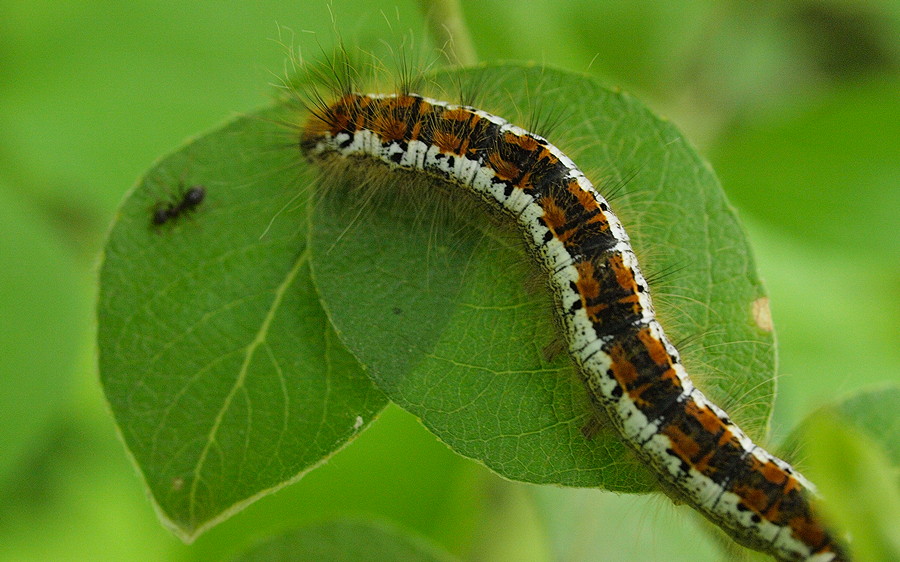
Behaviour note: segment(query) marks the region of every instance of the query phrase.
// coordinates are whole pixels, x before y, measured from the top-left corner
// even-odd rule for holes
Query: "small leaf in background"
[[[379,523],[359,521],[331,521],[313,525],[272,538],[256,546],[237,558],[234,562],[265,562],[276,560],[287,562],[354,562],[363,560],[373,562],[452,562],[455,558],[409,532]]]
[[[0,409],[3,413],[4,423],[0,425],[0,482],[17,469],[71,388],[88,325],[87,309],[82,299],[89,291],[77,274],[74,260],[66,254],[51,230],[39,221],[29,208],[4,186],[0,185],[0,280],[0,295],[13,297],[0,300],[0,316],[6,324],[0,335],[0,383],[4,391],[0,395]]]
[[[767,282],[779,335],[779,394],[774,416],[782,428],[795,426],[802,415],[835,398],[835,390],[866,387],[892,376],[900,359],[900,348],[895,340],[900,327],[900,241],[896,224],[896,211],[900,206],[900,86],[893,71],[891,78],[870,76],[862,82],[809,95],[794,96],[789,110],[772,111],[737,124],[716,142],[710,156],[725,187],[748,224],[759,266]],[[842,12],[848,7],[826,2],[819,4]],[[865,16],[875,5],[868,3],[857,7]],[[875,19],[885,24],[892,19],[886,12]],[[894,1],[895,22],[900,14]],[[862,299],[859,295],[879,295]]]
[[[361,211],[350,186],[335,186],[314,210],[311,240],[313,278],[328,313],[342,339],[392,400],[422,419],[424,424],[455,451],[480,461],[509,479],[637,492],[655,488],[655,480],[615,435],[601,435],[588,442],[581,432],[591,413],[586,391],[566,358],[547,361],[542,350],[556,338],[550,302],[543,289],[528,290],[533,273],[515,232],[506,233],[489,218],[480,223],[459,217],[452,206],[429,211],[403,201]],[[482,107],[509,119],[538,105],[541,115],[560,115],[557,137],[570,137],[569,145],[551,137],[598,180],[600,191],[619,190],[611,204],[619,209],[639,254],[647,257],[647,272],[670,272],[665,280],[654,282],[657,307],[675,342],[686,335],[698,338],[687,354],[687,366],[705,389],[759,438],[769,416],[773,391],[774,353],[771,333],[758,325],[753,313],[765,312],[764,296],[745,237],[712,172],[671,125],[657,118],[633,98],[609,91],[588,78],[547,69],[503,65],[481,69],[446,72],[436,82],[492,84]],[[435,189],[422,186],[397,186],[407,198],[411,189]],[[397,174],[397,182],[409,181],[409,175]]]
[[[825,501],[822,508],[836,528],[846,531],[851,537],[851,551],[858,560],[900,560],[900,477],[900,423],[896,414],[900,408],[900,387],[886,386],[859,393],[839,403],[825,407],[807,417],[788,442],[798,449],[798,458],[803,459],[803,470],[816,484]]]
[[[0,334],[0,387],[0,409],[4,421],[0,426],[0,482],[17,469],[47,426],[73,385],[73,379],[81,359],[89,328],[88,308],[85,299],[89,293],[86,282],[77,272],[76,261],[67,254],[52,230],[40,220],[38,214],[4,185],[0,185],[0,272],[0,296],[0,315],[5,325]]]
[[[714,561],[719,562],[726,559],[713,541],[703,539],[704,530],[713,526],[686,505],[675,506],[669,499],[655,495],[636,496],[616,494],[595,490],[543,486],[529,488],[553,551],[552,560],[581,561],[614,560],[618,562],[640,562],[652,560],[689,560],[693,562]],[[725,535],[716,529],[720,537]]]
[[[894,81],[877,80],[809,100],[792,113],[769,115],[746,124],[721,140],[712,157],[726,186],[732,186],[736,204],[745,212],[795,238],[811,240],[833,252],[847,252],[856,256],[861,239],[872,245],[870,253],[885,259],[900,253],[900,238],[896,235],[894,210],[900,206],[899,169],[896,140],[900,135],[900,94]],[[759,165],[747,165],[746,154],[753,154]],[[840,209],[841,225],[834,224],[835,209]]]
[[[301,163],[278,119],[291,117],[274,110],[239,119],[190,144],[154,167],[123,204],[109,239],[100,278],[99,323],[100,371],[104,389],[123,436],[166,523],[183,539],[192,540],[205,529],[259,497],[289,483],[331,455],[361,431],[386,404],[329,327],[310,282]],[[161,207],[178,206],[189,186],[202,185],[207,195],[192,211],[180,213],[161,224],[153,224],[154,213]]]

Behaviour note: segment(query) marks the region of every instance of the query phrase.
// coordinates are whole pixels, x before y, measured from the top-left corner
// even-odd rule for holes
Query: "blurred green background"
[[[478,560],[581,560],[716,559],[721,556],[699,528],[685,534],[684,513],[660,498],[619,497],[595,491],[548,489],[506,482],[448,451],[409,416],[393,407],[352,445],[298,483],[250,507],[187,547],[162,528],[120,443],[96,378],[92,313],[95,271],[104,235],[125,192],[157,158],[234,115],[269,103],[286,55],[277,41],[280,27],[315,31],[324,44],[333,41],[331,15],[323,2],[45,1],[2,1],[0,5],[0,353],[0,560],[207,560],[231,557],[263,538],[310,521],[349,514],[390,520],[420,533],[456,555]],[[633,93],[676,123],[709,159],[748,228],[770,296],[780,348],[780,380],[773,426],[775,443],[813,408],[882,381],[898,381],[900,300],[900,3],[891,0],[727,1],[476,1],[462,3],[481,60],[531,60],[596,75]],[[394,28],[424,29],[416,2],[335,1],[332,8],[342,37],[359,45],[378,41],[391,19]]]

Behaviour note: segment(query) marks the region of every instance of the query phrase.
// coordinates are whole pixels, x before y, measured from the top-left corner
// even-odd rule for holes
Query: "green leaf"
[[[735,197],[741,209],[750,215],[777,226],[782,234],[813,240],[817,247],[859,255],[859,240],[867,240],[864,258],[890,261],[900,250],[900,237],[896,236],[894,210],[900,206],[900,192],[897,188],[897,178],[900,171],[896,140],[900,135],[900,82],[894,79],[870,80],[863,85],[830,91],[828,95],[812,96],[792,112],[775,112],[776,117],[752,119],[721,141],[714,158],[727,185],[735,185]],[[833,225],[834,201],[841,201],[841,219],[853,227],[853,236],[846,236],[846,230]],[[756,154],[763,166],[747,165],[746,154]]]
[[[825,501],[821,507],[837,528],[846,531],[852,539],[850,546],[855,557],[861,560],[897,560],[900,556],[900,533],[896,524],[900,519],[900,426],[897,415],[900,404],[900,386],[886,386],[859,393],[840,403],[828,406],[810,415],[792,435],[793,446],[799,448],[799,458],[804,459],[804,472],[815,481]]]
[[[449,562],[455,559],[447,553],[441,551],[421,538],[404,531],[386,525],[360,521],[332,521],[318,524],[287,533],[263,542],[237,558],[235,562],[264,562],[274,560],[289,562],[354,562],[359,560],[392,562],[397,561],[420,562]]]
[[[100,275],[98,343],[101,381],[123,438],[145,480],[163,521],[188,542],[207,528],[261,496],[298,478],[352,439],[387,404],[329,328],[310,281],[306,234],[307,224],[298,154],[279,121],[293,116],[283,110],[270,110],[238,120],[188,145],[156,165],[123,203],[109,238]],[[185,186],[205,185],[206,199],[194,210],[160,225],[150,224],[156,206],[180,201]]]
[[[872,440],[882,449],[888,460],[894,467],[900,467],[900,417],[896,416],[900,408],[900,386],[894,385],[885,385],[857,393],[833,406],[837,414],[851,422],[856,430],[865,434],[866,438]]]
[[[326,310],[341,339],[390,398],[423,420],[425,425],[456,452],[478,460],[509,479],[637,492],[654,489],[654,477],[630,455],[625,445],[609,432],[587,441],[580,431],[593,414],[585,391],[567,358],[544,359],[543,349],[557,337],[547,291],[527,289],[534,271],[515,233],[509,233],[478,210],[442,200],[435,185],[413,183],[408,174],[397,174],[398,198],[368,204],[369,195],[347,185],[330,186],[314,212],[310,243],[313,278]],[[632,97],[605,89],[592,79],[552,70],[508,65],[441,73],[433,79],[451,92],[456,84],[479,84],[486,92],[483,108],[511,119],[528,110],[559,120],[555,134],[545,134],[597,180],[601,191],[619,191],[613,201],[650,273],[668,272],[662,281],[651,282],[662,321],[676,341],[685,336],[695,337],[685,362],[702,387],[758,439],[763,434],[773,395],[774,354],[772,333],[766,329],[766,300],[744,235],[712,172],[674,127],[656,117]],[[416,190],[430,193],[413,205]]]

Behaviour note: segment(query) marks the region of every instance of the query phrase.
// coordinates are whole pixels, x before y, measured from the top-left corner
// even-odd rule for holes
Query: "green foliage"
[[[834,399],[835,390],[869,386],[895,377],[900,354],[895,335],[900,331],[900,245],[895,210],[900,208],[900,153],[895,139],[900,139],[900,91],[893,82],[880,80],[832,91],[818,97],[806,98],[792,111],[758,118],[726,134],[711,155],[717,172],[743,217],[750,217],[750,233],[770,291],[779,340],[779,382],[775,416],[782,436],[810,410]]]
[[[352,515],[397,521],[465,559],[495,560],[604,559],[720,560],[726,558],[697,526],[683,524],[692,514],[660,497],[607,494],[595,490],[524,485],[505,480],[452,452],[406,412],[392,405],[354,443],[294,484],[239,513],[186,546],[161,527],[118,437],[97,377],[89,319],[96,298],[86,281],[97,275],[96,261],[125,192],[159,155],[229,115],[251,111],[271,98],[273,75],[281,76],[285,51],[271,40],[304,48],[307,59],[331,44],[335,27],[348,45],[377,48],[386,36],[385,12],[395,28],[422,38],[423,25],[416,2],[336,0],[331,11],[319,0],[287,2],[271,0],[215,5],[167,1],[128,4],[105,1],[6,3],[2,6],[0,116],[0,278],[3,427],[0,480],[0,558],[27,560],[131,559],[177,561],[229,559],[259,539],[321,519]],[[719,3],[691,0],[676,4],[624,1],[534,2],[461,2],[480,59],[546,62],[627,89],[678,126],[711,162],[746,226],[771,299],[779,347],[778,392],[772,426],[776,436],[783,436],[812,410],[873,383],[896,380],[900,302],[895,215],[900,167],[896,127],[900,76],[900,4],[892,0]],[[178,166],[146,203],[173,196],[179,182],[206,181],[189,166]],[[615,202],[633,234],[658,213],[621,199]],[[641,262],[664,265],[668,246],[649,231],[638,239],[650,251]],[[896,418],[894,404],[871,402],[870,428]],[[681,328],[680,300],[657,300],[657,308]],[[693,364],[703,390],[720,382],[715,370]],[[791,457],[819,485],[809,454]],[[205,207],[176,227],[206,226]],[[570,137],[564,148],[572,153],[596,140]],[[655,282],[655,296],[682,282]],[[590,176],[603,179],[609,170],[594,169]],[[692,337],[699,332],[689,324],[680,331]],[[869,442],[892,448],[864,431]],[[164,230],[153,243],[173,238]]]
[[[360,560],[379,562],[407,561],[412,562],[451,562],[454,558],[406,532],[381,525],[359,521],[331,521],[304,528],[275,537],[249,550],[234,562],[265,562],[276,560],[287,562],[352,562]]]
[[[0,295],[8,298],[0,299],[0,316],[5,323],[0,345],[2,356],[0,363],[0,408],[5,422],[0,425],[0,480],[8,477],[15,467],[26,458],[32,442],[38,438],[55,409],[71,389],[71,378],[80,359],[81,348],[86,337],[87,306],[78,291],[85,289],[84,279],[71,268],[72,259],[49,233],[49,229],[30,214],[28,205],[4,185],[0,185],[0,272]],[[45,329],[48,324],[53,327],[52,340],[46,337]],[[45,373],[54,373],[55,377],[40,376]]]

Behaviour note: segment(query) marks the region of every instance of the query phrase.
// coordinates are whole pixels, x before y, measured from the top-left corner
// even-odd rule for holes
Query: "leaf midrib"
[[[246,346],[244,359],[235,382],[225,398],[216,416],[208,434],[194,470],[189,497],[190,518],[192,525],[196,522],[196,496],[202,471],[223,419],[229,409],[236,394],[243,387],[252,361],[258,348],[264,343],[276,313],[288,289],[292,284],[301,268],[306,264],[309,258],[309,252],[308,248],[299,254],[291,269],[277,288],[272,302],[262,323],[253,340]]]

